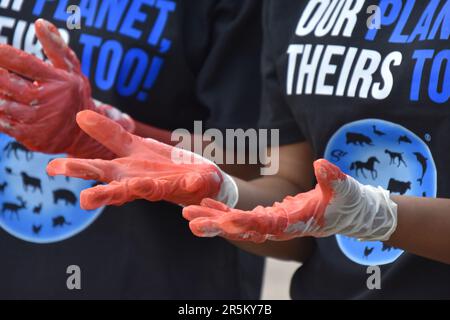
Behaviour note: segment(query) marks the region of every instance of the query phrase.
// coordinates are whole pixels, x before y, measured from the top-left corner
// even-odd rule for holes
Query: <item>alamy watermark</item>
[[[68,290],[81,290],[81,268],[77,265],[71,265],[67,267],[66,272],[69,276],[67,277],[66,284]]]
[[[178,143],[175,146],[180,149],[188,150],[212,161],[219,165],[225,164],[229,165],[238,164],[262,165],[260,171],[261,175],[274,175],[278,173],[279,165],[279,129],[228,129],[224,130],[212,129],[208,129],[204,131],[202,121],[195,121],[193,134],[185,129],[178,129],[172,132],[171,140]],[[179,152],[175,148],[172,157],[172,161],[177,164],[182,164],[201,163],[202,159],[195,157],[188,153]]]
[[[366,272],[369,275],[366,282],[366,285],[369,290],[381,290],[381,268],[378,266],[368,266]]]
[[[80,30],[81,28],[81,10],[79,6],[75,5],[69,5],[67,9],[67,13],[70,14],[66,22],[67,29],[72,30]]]

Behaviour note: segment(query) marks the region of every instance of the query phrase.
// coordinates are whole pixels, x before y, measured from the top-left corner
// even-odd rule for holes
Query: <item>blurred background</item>
[[[289,288],[291,279],[294,273],[301,265],[300,263],[292,262],[288,262],[271,259],[266,259],[266,266],[263,283],[262,298],[264,300],[285,300],[290,299],[289,292]]]

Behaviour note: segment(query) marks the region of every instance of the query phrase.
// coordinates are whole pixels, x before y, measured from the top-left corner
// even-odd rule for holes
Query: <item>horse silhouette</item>
[[[350,169],[351,170],[355,170],[356,176],[357,177],[359,176],[357,172],[361,172],[361,173],[366,180],[368,178],[365,174],[364,170],[368,170],[371,174],[372,179],[374,180],[377,178],[378,174],[377,170],[373,167],[375,167],[375,163],[380,163],[380,161],[375,157],[370,157],[366,162],[356,161],[351,164]]]

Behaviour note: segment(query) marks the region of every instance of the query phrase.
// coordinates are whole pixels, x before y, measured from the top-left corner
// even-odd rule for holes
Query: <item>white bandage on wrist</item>
[[[397,204],[390,199],[390,192],[380,187],[376,188],[372,186],[362,184],[349,176],[345,182],[337,182],[335,186],[335,196],[329,206],[327,207],[325,217],[331,220],[326,222],[327,228],[336,233],[366,241],[388,241],[397,226]]]

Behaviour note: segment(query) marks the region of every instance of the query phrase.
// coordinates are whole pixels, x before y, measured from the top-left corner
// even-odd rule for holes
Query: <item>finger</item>
[[[93,210],[106,205],[122,205],[127,202],[134,200],[136,199],[128,194],[128,189],[125,183],[113,182],[107,185],[101,185],[91,188],[82,191],[80,195],[80,205],[82,209],[87,210]]]
[[[34,56],[11,46],[10,45],[0,44],[0,67],[20,75],[31,80],[35,80],[40,81],[40,80],[59,79],[60,77],[54,68],[48,64]]]
[[[213,199],[207,198],[205,199],[203,199],[200,205],[208,208],[214,209],[225,212],[229,212],[230,210],[230,208],[228,206],[221,202]]]
[[[74,71],[79,73],[81,69],[80,63],[74,52],[67,46],[56,27],[49,22],[43,19],[38,19],[35,23],[36,34],[41,44],[46,55],[55,67],[70,72]]]
[[[206,171],[202,172],[195,172],[183,173],[182,177],[180,181],[177,186],[180,195],[187,195],[181,200],[180,198],[181,203],[185,205],[198,204],[203,199],[209,196],[214,195],[219,193],[220,187],[219,178],[217,178],[217,182],[211,179],[210,180],[211,174]],[[218,177],[216,173],[212,173]]]
[[[162,180],[151,178],[133,178],[129,179],[127,184],[129,189],[129,193],[136,197],[136,198],[145,199],[149,201],[160,201],[164,200],[180,204],[187,202],[192,198],[192,195],[186,195],[185,199],[180,195],[179,186],[178,184],[168,180]]]
[[[14,100],[24,104],[33,104],[37,103],[36,99],[37,99],[38,92],[37,87],[32,84],[31,82],[11,73],[4,69],[0,67],[0,92],[5,96],[10,97]]]
[[[286,215],[281,208],[265,208],[260,206],[249,212],[238,210],[233,210],[228,214],[220,217],[218,222],[223,230],[227,233],[234,234],[242,234],[250,232],[256,232],[262,234],[278,234],[283,233],[289,223]]]
[[[149,201],[159,201],[163,200],[170,191],[169,189],[168,182],[163,181],[159,181],[152,178],[132,178],[128,182],[129,193],[134,195],[138,198],[145,199]]]
[[[199,237],[211,237],[220,236],[229,240],[236,241],[249,241],[257,243],[261,243],[267,240],[268,236],[264,234],[260,234],[255,232],[250,232],[233,234],[225,232],[217,223],[216,221],[205,218],[199,218],[194,220],[189,223],[189,227],[193,234]]]
[[[134,140],[134,136],[125,130],[122,126],[110,119],[93,111],[87,110],[78,113],[76,118],[77,122],[81,129],[94,139],[106,147],[115,154],[120,157],[124,157],[130,154],[132,144]]]
[[[194,220],[189,223],[189,225],[191,232],[195,235],[199,237],[214,237],[222,235],[224,233],[223,231],[214,219],[207,218],[203,217]]]
[[[88,180],[94,180],[109,183],[114,179],[114,164],[109,161],[97,159],[95,160],[68,158],[62,158],[51,161],[47,166],[47,173],[51,176],[61,175]]]
[[[215,218],[219,217],[224,214],[226,214],[226,212],[201,206],[192,205],[187,207],[183,208],[182,214],[185,219],[189,221],[200,218]]]
[[[35,117],[35,110],[30,106],[26,105],[13,101],[2,99],[0,99],[0,113],[2,118],[9,118],[11,122],[20,123],[29,123],[33,121]]]

